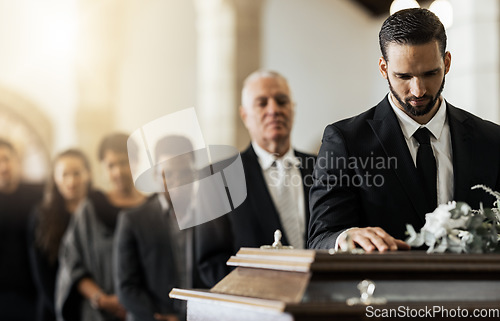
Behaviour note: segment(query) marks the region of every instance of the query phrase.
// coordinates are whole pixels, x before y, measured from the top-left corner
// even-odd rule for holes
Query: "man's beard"
[[[426,95],[417,98],[429,98],[430,99],[429,103],[420,109],[411,105],[410,102],[412,99],[416,99],[417,97],[413,96],[404,100],[396,93],[391,84],[388,78],[387,78],[390,90],[392,94],[403,108],[404,108],[406,112],[413,116],[422,116],[428,114],[432,109],[436,103],[440,96],[444,88],[445,80],[445,76],[443,76],[442,84],[441,84],[440,88],[435,96],[433,97],[429,95]]]

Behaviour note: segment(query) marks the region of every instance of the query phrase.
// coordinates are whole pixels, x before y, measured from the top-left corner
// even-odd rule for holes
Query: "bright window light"
[[[405,9],[414,8],[420,8],[420,7],[419,3],[415,0],[394,0],[391,5],[390,9],[390,13],[391,15],[398,11]]]
[[[451,3],[447,0],[436,0],[430,5],[429,10],[431,11],[439,17],[445,28],[450,28],[453,22],[453,9]]]

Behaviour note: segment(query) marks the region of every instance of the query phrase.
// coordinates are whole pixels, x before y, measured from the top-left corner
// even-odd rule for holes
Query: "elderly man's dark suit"
[[[334,248],[337,236],[346,228],[376,226],[381,227],[396,238],[405,240],[406,224],[412,224],[417,231],[425,224],[425,195],[401,128],[386,96],[377,106],[355,117],[332,124],[326,127],[314,174],[315,181],[310,193],[311,218],[309,228],[308,246],[312,248]],[[454,181],[453,200],[467,202],[472,208],[478,208],[480,201],[486,206],[491,207],[494,198],[479,190],[469,190],[476,184],[483,184],[495,189],[500,189],[500,126],[479,118],[447,103],[447,117],[451,135]],[[367,173],[373,178],[377,175],[376,181],[365,178]],[[359,160],[355,165],[352,156]],[[369,160],[367,167],[361,164]],[[347,160],[344,165],[342,159]]]
[[[247,198],[241,205],[230,213],[210,222],[203,224],[195,229],[196,238],[197,260],[201,277],[207,286],[211,287],[230,271],[225,262],[242,247],[257,247],[274,243],[274,231],[279,228],[283,233],[282,244],[288,244],[287,236],[281,223],[280,218],[269,191],[256,154],[251,145],[241,156],[244,169],[247,189]],[[312,173],[314,166],[315,156],[295,151],[295,155],[301,162],[300,170],[304,184],[304,192],[306,224],[306,240],[307,238],[307,225],[309,221],[309,211],[308,196],[310,187],[312,183]]]

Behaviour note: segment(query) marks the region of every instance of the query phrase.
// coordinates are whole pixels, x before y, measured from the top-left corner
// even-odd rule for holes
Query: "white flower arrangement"
[[[468,204],[452,202],[440,205],[431,213],[426,214],[426,221],[419,233],[416,233],[412,225],[407,225],[407,233],[410,237],[405,241],[412,246],[419,247],[425,244],[428,248],[427,253],[442,253],[446,251],[456,253],[480,253],[500,251],[499,241],[500,235],[500,193],[493,190],[483,185],[477,185],[471,188],[474,189],[481,188],[496,198],[496,200],[493,204],[494,208],[483,208],[482,203],[479,210],[473,210]]]

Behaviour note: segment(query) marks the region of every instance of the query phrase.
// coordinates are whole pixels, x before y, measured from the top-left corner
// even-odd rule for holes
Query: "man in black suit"
[[[30,321],[35,319],[36,305],[36,291],[30,269],[28,254],[27,234],[29,216],[34,206],[42,199],[42,186],[28,184],[21,182],[21,173],[20,158],[12,144],[6,140],[0,139],[0,270],[0,320],[18,321]]]
[[[192,181],[194,173],[194,153],[188,153],[172,158],[171,156],[178,155],[180,151],[193,150],[190,141],[182,136],[166,136],[158,141],[155,150],[158,178],[163,181],[166,192],[151,196],[145,204],[137,208],[126,211],[119,216],[115,240],[114,260],[115,278],[115,284],[120,303],[128,310],[127,321],[148,321],[159,320],[176,321],[185,319],[185,303],[169,298],[169,292],[173,287],[190,288],[194,286],[198,286],[196,272],[193,268],[193,250],[192,229],[180,230],[178,220],[183,214],[174,212],[174,208],[166,186],[178,186]]]
[[[242,247],[257,247],[274,243],[274,231],[279,228],[283,234],[282,243],[297,248],[304,248],[305,246],[309,217],[308,194],[312,182],[311,177],[315,160],[315,156],[297,152],[291,146],[290,137],[294,115],[294,105],[289,87],[285,78],[276,72],[268,71],[256,71],[246,78],[242,92],[242,105],[240,109],[240,115],[252,139],[251,145],[241,155],[246,181],[247,199],[231,213],[196,228],[197,242],[197,260],[201,276],[207,286],[212,286],[230,271],[225,262]]]
[[[453,200],[466,202],[475,209],[481,201],[485,206],[492,205],[493,199],[481,191],[470,191],[475,184],[484,184],[498,190],[500,186],[500,126],[481,119],[448,103],[441,95],[451,63],[451,55],[446,50],[446,34],[443,26],[437,17],[427,9],[408,9],[397,12],[383,23],[379,36],[382,55],[379,61],[379,69],[383,77],[388,81],[390,92],[377,106],[355,117],[329,125],[325,130],[322,144],[314,173],[314,184],[310,191],[311,213],[308,244],[312,248],[331,248],[357,245],[368,251],[384,251],[410,248],[403,240],[408,223],[418,230],[425,224],[425,213],[433,211],[437,205]]]

